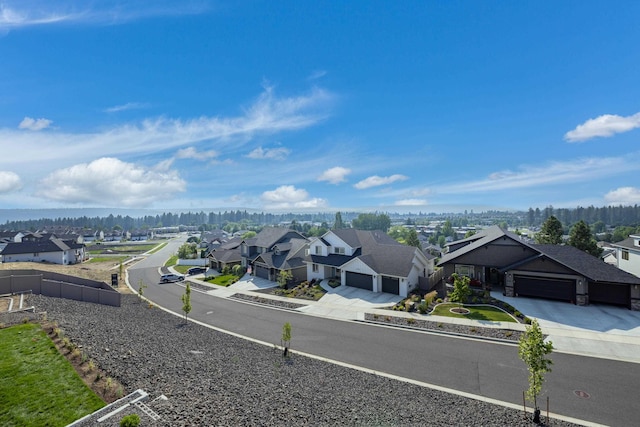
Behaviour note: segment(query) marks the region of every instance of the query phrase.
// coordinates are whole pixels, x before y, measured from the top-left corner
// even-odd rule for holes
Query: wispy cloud
[[[532,166],[521,166],[519,170],[513,171],[509,170],[491,173],[486,179],[440,186],[437,191],[441,194],[454,193],[486,192],[535,187],[553,184],[563,184],[575,182],[590,181],[599,178],[634,170],[640,170],[639,154],[635,153],[625,157],[586,158],[563,162],[552,162],[544,165]]]
[[[351,173],[351,169],[346,168],[339,166],[325,170],[317,179],[317,181],[326,181],[332,184],[338,184],[346,181],[346,176]]]
[[[308,94],[296,97],[280,98],[269,87],[238,117],[203,117],[187,120],[170,119],[164,117],[147,119],[137,123],[121,125],[93,133],[71,133],[58,131],[42,133],[23,132],[9,129],[0,129],[0,146],[19,146],[22,150],[17,150],[6,156],[0,157],[0,169],[11,167],[17,163],[30,168],[42,161],[48,164],[73,158],[77,161],[89,161],[99,157],[108,157],[134,155],[143,155],[202,144],[206,144],[219,150],[223,147],[231,147],[237,149],[247,143],[257,134],[269,134],[306,128],[314,125],[328,116],[327,108],[333,96],[326,91],[315,88]]]
[[[262,159],[283,160],[290,154],[290,150],[284,147],[265,149],[261,147],[257,147],[245,156],[252,159]]]
[[[180,150],[176,154],[176,158],[181,159],[192,159],[202,161],[209,160],[218,156],[217,152],[213,150],[203,151],[199,151],[194,147],[188,147]]]
[[[574,130],[570,131],[565,134],[564,139],[569,142],[579,142],[598,137],[609,137],[619,133],[627,132],[640,127],[640,112],[633,115],[624,117],[622,116],[606,114],[589,120],[582,124],[577,126]]]
[[[300,209],[313,208],[323,208],[327,206],[326,200],[319,198],[311,198],[306,190],[302,189],[299,189],[292,185],[284,185],[270,191],[266,191],[262,194],[261,199],[266,209],[287,209],[296,208]]]
[[[103,111],[107,113],[113,113],[130,110],[141,109],[148,108],[149,104],[136,102],[130,102],[128,103],[111,107],[104,109]]]
[[[78,205],[101,206],[148,207],[158,201],[172,198],[177,193],[185,191],[186,183],[175,170],[163,171],[131,163],[124,162],[115,158],[101,158],[89,163],[79,164],[55,171],[41,180],[36,195],[45,199]]]
[[[24,129],[34,131],[39,131],[47,128],[51,125],[52,121],[48,119],[43,118],[35,119],[30,117],[26,117],[19,123],[19,129]]]
[[[16,173],[9,171],[0,171],[0,194],[8,193],[19,190],[22,186],[22,182],[20,177]]]
[[[63,24],[107,25],[115,25],[149,17],[199,14],[208,10],[207,3],[190,1],[177,3],[166,0],[160,0],[152,2],[120,2],[109,5],[92,2],[78,6],[78,2],[67,0],[59,0],[54,2],[45,0],[5,0],[0,5],[0,32],[6,32],[10,30],[36,26]]]
[[[604,198],[606,202],[610,205],[633,205],[640,204],[640,188],[634,187],[621,187],[607,193]]]
[[[404,200],[399,200],[395,202],[394,206],[422,206],[427,205],[427,201],[424,199],[402,199]]]
[[[360,190],[378,186],[387,185],[399,181],[407,180],[409,177],[399,174],[395,174],[387,177],[382,177],[375,175],[367,178],[359,182],[354,185],[355,188]]]
[[[316,70],[312,72],[307,79],[308,80],[316,80],[321,78],[325,76],[328,73],[324,70]]]

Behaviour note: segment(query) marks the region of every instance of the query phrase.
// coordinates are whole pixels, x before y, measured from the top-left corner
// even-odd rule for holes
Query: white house
[[[377,292],[397,294],[405,297],[418,286],[420,278],[427,278],[434,270],[433,258],[426,255],[418,248],[401,244],[382,231],[368,231],[352,229],[336,229],[328,232],[319,238],[313,239],[309,244],[309,249],[305,261],[307,265],[307,280],[320,280],[332,278],[338,279],[342,285],[350,286]]]
[[[3,262],[46,262],[58,264],[73,264],[81,262],[85,259],[85,246],[71,241],[64,241],[56,238],[33,241],[19,242],[20,243],[12,242],[7,244],[0,253]]]
[[[628,238],[620,242],[611,245],[616,248],[616,253],[617,267],[640,278],[640,235],[630,235]]]

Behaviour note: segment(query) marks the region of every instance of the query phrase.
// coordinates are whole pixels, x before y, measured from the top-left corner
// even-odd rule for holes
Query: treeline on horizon
[[[196,226],[204,230],[220,229],[230,223],[242,224],[248,228],[294,222],[308,222],[334,224],[335,213],[326,212],[312,213],[260,213],[237,210],[221,212],[206,212],[167,213],[143,216],[135,218],[127,215],[115,215],[89,217],[85,216],[77,217],[43,218],[35,220],[7,221],[2,229],[9,231],[29,230],[33,231],[56,227],[69,227],[104,230],[111,230],[117,227],[126,230],[133,230],[184,225],[189,226]],[[598,223],[601,227],[636,226],[640,225],[640,206],[620,206],[561,208],[531,208],[526,212],[495,211],[452,213],[416,213],[402,214],[385,212],[393,223],[425,224],[434,220],[444,221],[449,219],[454,226],[506,224],[512,227],[538,227],[552,215],[559,219],[566,228],[582,220],[591,225]],[[342,220],[347,224],[358,217],[362,212],[341,212]]]

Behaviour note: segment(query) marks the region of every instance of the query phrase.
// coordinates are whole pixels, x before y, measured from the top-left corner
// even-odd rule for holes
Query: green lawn
[[[70,364],[57,350],[53,343],[37,324],[24,324],[0,330],[0,426],[64,426],[104,406],[104,402],[90,389],[86,386]]]
[[[509,314],[493,306],[474,306],[464,305],[463,307],[471,311],[466,315],[449,312],[451,308],[458,307],[458,304],[445,303],[443,304],[437,305],[431,314],[434,315],[444,316],[458,318],[465,318],[475,320],[500,321],[518,323]]]
[[[193,267],[194,266],[184,265],[174,265],[173,268],[178,272],[183,275],[186,274],[189,269]]]
[[[129,258],[128,256],[124,256],[116,257],[117,256],[109,257],[103,257],[97,256],[99,257],[94,257],[90,258],[88,262],[91,263],[112,262],[115,264],[118,264],[125,261]]]
[[[177,264],[178,258],[178,256],[177,255],[173,255],[165,262],[164,266],[167,267],[173,266]]]
[[[226,275],[222,275],[215,277],[211,279],[207,279],[208,282],[218,285],[223,286],[228,286],[234,283],[239,280],[239,276],[233,275],[234,274],[230,274]]]

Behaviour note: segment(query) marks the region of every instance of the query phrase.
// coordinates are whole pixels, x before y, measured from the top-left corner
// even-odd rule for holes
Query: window
[[[629,260],[629,251],[623,248],[621,256],[623,260]]]
[[[345,248],[343,247],[334,247],[334,253],[337,254],[345,254]]]
[[[312,264],[312,270],[315,274],[316,273],[319,271],[319,268],[318,264],[314,264],[316,263]]]
[[[470,265],[455,265],[455,273],[462,276],[466,276],[472,278],[474,277],[474,266]]]
[[[320,246],[314,246],[315,250],[315,254],[317,255],[321,255],[322,253],[322,247]]]

